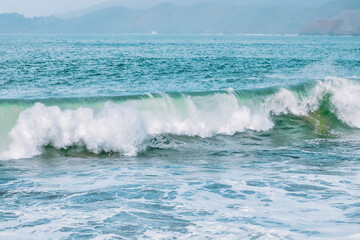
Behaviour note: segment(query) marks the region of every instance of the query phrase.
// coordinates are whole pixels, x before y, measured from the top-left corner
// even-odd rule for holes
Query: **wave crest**
[[[305,117],[318,109],[324,96],[330,95],[331,111],[343,122],[353,127],[360,128],[360,85],[353,81],[337,78],[329,78],[324,81],[318,81],[315,86],[305,91],[293,91],[285,89],[280,89],[273,94],[261,96],[255,96],[249,101],[245,101],[240,94],[232,92],[226,93],[216,93],[205,96],[197,96],[185,95],[174,97],[164,94],[159,97],[154,97],[124,101],[119,103],[115,103],[111,101],[106,102],[100,110],[96,110],[89,107],[80,107],[74,110],[68,109],[62,109],[58,106],[47,106],[42,103],[37,103],[20,113],[16,123],[9,133],[10,143],[7,150],[1,154],[1,159],[10,159],[27,158],[41,154],[44,146],[51,145],[58,149],[74,146],[84,146],[89,151],[95,153],[104,152],[118,152],[126,155],[133,156],[144,149],[144,141],[153,136],[164,134],[209,137],[219,134],[231,135],[237,132],[242,132],[247,130],[262,131],[270,130],[275,125],[271,117],[275,115],[291,114]]]

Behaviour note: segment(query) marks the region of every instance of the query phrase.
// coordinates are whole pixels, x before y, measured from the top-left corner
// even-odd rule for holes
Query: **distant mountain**
[[[73,11],[54,15],[54,17],[61,19],[67,19],[79,17],[90,13],[98,11],[104,9],[112,7],[121,6],[118,1],[107,1],[109,2],[104,2],[84,9],[78,10]]]
[[[301,34],[308,35],[356,35],[360,36],[360,10],[345,10],[326,20],[318,20],[306,26],[301,32]]]
[[[105,9],[87,14],[80,17],[68,19],[61,22],[61,25],[63,29],[62,32],[71,33],[127,33],[131,29],[130,24],[134,21],[139,12],[138,10],[132,10],[127,8],[121,7],[113,7],[109,8],[105,8]]]
[[[98,11],[110,7],[122,6],[123,7],[135,9],[148,9],[157,5],[165,2],[170,3],[176,5],[189,6],[205,2],[202,0],[146,0],[109,0],[95,5],[88,8],[83,9],[60,14],[54,15],[56,18],[65,19],[77,17],[96,11]],[[323,5],[330,0],[305,0],[289,2],[289,0],[276,0],[271,3],[276,6],[282,5],[283,6],[289,5],[290,6],[294,6],[317,7]],[[237,6],[249,6],[249,0],[206,0],[210,3]],[[250,0],[251,5],[262,5],[266,4],[269,5],[269,0]]]
[[[315,10],[314,12],[317,13],[317,18],[313,21],[304,26],[300,33],[304,35],[360,35],[360,0],[343,0],[341,1],[337,1],[331,2]]]
[[[249,33],[297,33],[302,26],[300,18],[294,19],[292,15],[300,16],[306,14],[307,8],[298,8],[266,6],[243,6],[222,5],[210,3],[196,4],[190,7],[167,4],[162,4],[154,7],[146,11],[141,12],[132,24],[132,28],[128,31],[143,32],[148,32],[152,30],[161,33],[195,33],[212,34],[221,33],[226,34]]]
[[[62,23],[59,19],[52,17],[42,17],[26,18],[22,15],[15,13],[8,14],[0,14],[0,33],[37,33],[41,32],[43,33],[50,32],[61,31],[61,27]]]
[[[119,6],[106,7],[106,4],[78,12],[63,18],[51,17],[43,17],[27,18],[18,14],[0,14],[0,32],[5,33],[150,33],[154,31],[163,34],[215,34],[219,33],[228,34],[295,34],[299,33],[308,34],[327,34],[331,32],[335,34],[353,34],[357,32],[357,25],[359,13],[356,9],[360,9],[360,0],[340,0],[315,8],[296,6],[272,6],[263,4],[247,6],[239,4],[233,4],[234,0],[219,1],[203,3],[192,5],[160,4],[150,8],[136,10]],[[260,2],[264,0],[256,0]]]

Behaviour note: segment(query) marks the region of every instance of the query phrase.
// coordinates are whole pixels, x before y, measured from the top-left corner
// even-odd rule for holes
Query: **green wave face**
[[[345,79],[335,78],[328,79],[311,84],[296,86],[290,89],[268,89],[252,91],[226,91],[194,93],[153,94],[138,96],[103,98],[52,99],[37,101],[3,100],[0,104],[0,146],[2,159],[25,158],[41,154],[45,148],[68,149],[75,146],[85,149],[90,153],[114,152],[131,156],[146,150],[149,139],[157,136],[166,135],[208,138],[218,135],[231,135],[248,131],[263,132],[270,132],[281,135],[295,129],[307,132],[311,129],[312,134],[330,135],[335,131],[341,131],[360,127],[360,108],[357,101],[360,97],[360,85],[356,82]]]

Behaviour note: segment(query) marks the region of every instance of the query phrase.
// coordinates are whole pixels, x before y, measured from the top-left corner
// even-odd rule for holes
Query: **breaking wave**
[[[249,130],[258,131],[270,131],[274,126],[274,120],[275,116],[292,115],[300,117],[318,131],[327,130],[327,122],[323,120],[326,115],[330,116],[352,128],[360,128],[360,84],[352,80],[340,78],[329,78],[315,83],[299,86],[287,89],[270,89],[254,91],[234,91],[187,94],[155,94],[129,98],[124,98],[81,100],[68,100],[32,102],[0,102],[1,125],[0,132],[2,140],[1,144],[3,149],[0,159],[11,159],[28,158],[42,154],[44,147],[49,145],[58,149],[65,149],[75,146],[85,147],[88,151],[96,154],[102,152],[115,152],[130,156],[134,156],[146,148],[146,140],[154,136],[169,134],[174,135],[197,136],[203,138],[211,137],[218,134],[231,135]]]

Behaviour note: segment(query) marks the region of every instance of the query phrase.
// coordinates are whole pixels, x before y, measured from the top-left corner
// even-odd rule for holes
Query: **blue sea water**
[[[158,35],[0,35],[0,239],[360,239],[360,37],[353,37],[188,35],[184,36]]]

